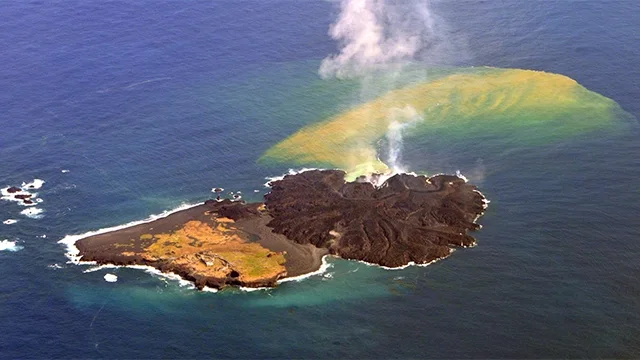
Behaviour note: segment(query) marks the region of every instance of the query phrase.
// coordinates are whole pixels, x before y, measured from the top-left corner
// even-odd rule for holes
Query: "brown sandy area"
[[[204,286],[219,288],[231,285],[252,287],[275,286],[278,279],[300,275],[317,270],[321,265],[321,257],[328,252],[309,244],[301,245],[289,240],[283,235],[274,233],[265,225],[272,219],[265,213],[256,211],[245,213],[240,208],[257,208],[262,204],[244,204],[227,202],[212,202],[177,212],[150,222],[82,239],[76,243],[83,261],[95,261],[100,264],[134,265],[148,265],[165,272],[173,272],[195,283],[200,289]],[[240,217],[238,221],[219,215],[220,209],[232,212],[231,216]]]

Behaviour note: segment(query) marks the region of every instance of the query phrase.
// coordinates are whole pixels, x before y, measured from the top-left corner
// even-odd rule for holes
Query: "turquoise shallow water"
[[[354,103],[348,83],[322,84],[315,73],[321,59],[335,49],[325,32],[334,15],[330,2],[211,3],[69,4],[65,2],[0,4],[1,81],[0,104],[0,187],[38,178],[47,181],[39,191],[45,216],[37,220],[21,216],[18,204],[0,201],[1,219],[19,219],[15,225],[0,225],[0,239],[16,240],[24,248],[16,252],[0,251],[0,352],[5,358],[132,357],[282,357],[363,358],[412,357],[640,357],[639,245],[640,183],[639,107],[637,25],[640,8],[633,2],[577,2],[433,3],[433,10],[449,23],[452,32],[465,40],[467,52],[448,65],[538,69],[567,75],[591,90],[613,99],[635,119],[622,119],[626,131],[585,133],[536,144],[513,143],[511,135],[488,128],[463,139],[446,136],[446,131],[407,139],[403,160],[413,170],[433,173],[463,171],[491,201],[475,248],[458,250],[450,258],[427,267],[390,271],[332,258],[326,274],[286,284],[272,291],[200,293],[135,269],[83,272],[86,268],[66,264],[65,248],[56,242],[65,236],[139,220],[177,206],[206,200],[213,186],[242,191],[248,201],[261,199],[265,177],[285,173],[289,164],[264,164],[256,161],[268,149],[300,128],[346,109]],[[118,274],[116,284],[103,281],[106,272]]]

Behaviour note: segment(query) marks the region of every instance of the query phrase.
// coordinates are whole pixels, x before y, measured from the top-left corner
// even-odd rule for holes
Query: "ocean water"
[[[633,1],[494,1],[433,2],[430,9],[447,23],[458,52],[427,67],[533,69],[563,75],[616,103],[622,110],[605,119],[569,113],[567,120],[579,125],[581,117],[604,126],[570,131],[554,122],[529,125],[534,117],[523,111],[509,112],[509,120],[528,127],[504,126],[494,114],[473,117],[473,126],[453,120],[407,135],[402,161],[409,170],[430,173],[462,171],[492,202],[482,218],[477,247],[458,250],[449,258],[429,266],[392,271],[331,258],[327,272],[269,290],[201,292],[140,270],[121,268],[84,272],[89,267],[67,264],[66,248],[57,242],[66,236],[123,224],[207,199],[213,186],[241,192],[247,201],[261,200],[266,179],[304,164],[261,160],[263,154],[304,127],[325,121],[357,105],[349,81],[321,80],[317,73],[321,60],[337,50],[327,31],[338,10],[330,1],[159,2],[3,2],[0,11],[0,187],[45,180],[38,192],[40,213],[28,216],[17,202],[0,201],[0,221],[19,220],[0,227],[0,358],[136,357],[221,358],[407,358],[640,357],[640,221],[639,68],[640,5]],[[117,274],[117,282],[105,282],[105,274]],[[385,141],[373,144],[384,154]]]

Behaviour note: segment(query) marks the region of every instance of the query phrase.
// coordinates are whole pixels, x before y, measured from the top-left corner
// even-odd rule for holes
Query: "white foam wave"
[[[31,193],[23,189],[19,191],[12,193],[8,192],[9,187],[5,187],[7,188],[0,189],[0,194],[2,195],[0,199],[7,201],[11,201],[16,202],[23,206],[32,206],[36,205],[37,197],[38,193]],[[16,199],[16,195],[32,195],[26,200],[31,200],[33,203],[25,203],[23,199],[17,198]]]
[[[477,223],[478,219],[483,216],[487,209],[490,202],[479,190],[474,190],[474,192],[478,193],[481,197],[482,195],[482,201],[483,211],[477,215],[476,216],[473,221],[473,223],[479,225],[480,228],[482,228],[482,225],[478,224]]]
[[[8,251],[15,252],[20,250],[24,247],[17,245],[16,241],[10,241],[5,239],[5,240],[0,241],[0,251]]]
[[[40,179],[35,179],[31,182],[27,183],[23,182],[21,187],[24,189],[38,189],[42,187],[45,182],[44,180]]]
[[[116,265],[112,265],[106,264],[108,265],[101,265],[89,268],[83,271],[83,273],[89,273],[105,269],[113,269],[121,267]]]
[[[23,215],[33,219],[37,219],[42,218],[42,214],[44,211],[43,209],[34,207],[31,207],[19,212]]]
[[[329,279],[333,278],[334,274],[333,272],[331,272],[323,274],[323,278],[328,279]]]
[[[42,218],[42,214],[44,211],[43,209],[34,207],[30,207],[20,212],[20,214],[21,214],[30,218],[37,219]]]
[[[310,277],[323,274],[329,269],[334,266],[326,260],[329,255],[326,255],[321,258],[322,263],[319,269],[313,272],[308,273],[293,277],[290,277],[278,280],[277,283],[279,284],[293,281],[298,282]]]
[[[166,217],[174,213],[204,204],[202,203],[198,203],[196,204],[183,204],[174,209],[165,211],[159,214],[152,215],[143,220],[134,221],[121,225],[109,227],[87,232],[82,234],[72,235],[66,235],[65,237],[58,241],[58,243],[65,245],[67,249],[66,255],[70,260],[71,263],[78,264],[83,264],[87,265],[91,264],[95,264],[95,262],[83,262],[78,255],[79,251],[75,245],[77,241],[87,237],[123,229],[141,224],[150,222],[158,219]]]
[[[62,169],[61,172],[64,173],[68,173],[71,171],[67,169]]]
[[[173,273],[165,273],[155,268],[150,266],[140,265],[128,265],[123,267],[135,269],[144,270],[146,273],[170,280],[177,281],[179,286],[184,287],[191,288],[195,288],[194,284],[191,282],[182,278],[182,277],[177,274]]]
[[[318,168],[304,168],[300,169],[289,169],[287,173],[279,176],[269,177],[265,177],[268,181],[263,185],[268,188],[272,187],[269,183],[277,181],[282,180],[288,175],[294,175],[309,171],[320,170],[324,170],[326,169]]]
[[[416,263],[412,261],[404,265],[396,267],[391,267],[383,266],[378,264],[366,262],[361,260],[349,260],[361,263],[367,266],[376,267],[384,269],[393,271],[405,269],[411,266],[425,267],[447,258],[456,250],[450,247],[449,255],[441,258],[436,259],[426,263]]]
[[[105,274],[104,276],[104,280],[108,282],[115,282],[119,279],[118,278],[115,274]]]
[[[257,288],[249,287],[238,287],[239,290],[246,292],[253,292],[257,291],[270,290],[274,288],[268,287],[255,287]]]
[[[465,183],[469,182],[468,181],[467,177],[464,176],[460,171],[461,170],[456,170],[456,176],[461,179],[464,180]]]
[[[191,288],[195,288],[192,282],[184,279],[177,274],[173,273],[165,273],[153,267],[144,265],[124,265],[105,264],[92,267],[83,271],[83,273],[90,273],[102,270],[109,269],[129,268],[132,269],[141,270],[149,274],[162,278],[170,280],[177,281],[179,286]],[[98,265],[93,261],[82,261],[75,264],[84,265]]]
[[[218,289],[205,286],[204,286],[202,290],[203,291],[205,292],[216,293],[220,291]]]
[[[12,219],[8,219],[4,221],[3,220],[3,224],[8,225],[14,224],[18,222],[18,220]]]

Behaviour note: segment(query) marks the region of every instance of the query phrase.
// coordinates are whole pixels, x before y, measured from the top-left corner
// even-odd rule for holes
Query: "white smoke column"
[[[322,61],[319,71],[320,77],[357,78],[360,82],[359,96],[356,103],[368,101],[398,87],[398,79],[404,68],[408,63],[439,64],[451,64],[453,56],[460,61],[466,58],[463,51],[453,44],[445,23],[431,12],[428,0],[339,0],[340,10],[338,17],[329,30],[329,34],[339,45],[338,53],[329,56]],[[401,162],[401,155],[403,147],[403,136],[406,129],[422,119],[412,107],[389,109],[389,125],[387,134],[388,150],[387,166],[394,172],[405,172]],[[425,70],[418,77],[415,81],[425,81],[427,74]],[[369,144],[360,144],[363,149],[373,150]]]
[[[405,108],[392,108],[389,115],[392,120],[390,124],[386,135],[388,143],[388,153],[387,164],[393,173],[402,173],[407,172],[401,162],[401,153],[403,149],[403,133],[407,128],[411,127],[424,120],[424,118],[418,114],[414,108],[410,106],[406,106]]]
[[[400,164],[400,159],[401,151],[403,146],[402,133],[403,127],[407,124],[402,124],[394,121],[389,125],[387,134],[386,135],[389,144],[387,164],[391,169],[392,173],[400,173],[404,172],[404,168]]]
[[[434,53],[443,41],[443,37],[437,36],[437,32],[434,26],[434,19],[428,7],[428,1],[401,0],[396,3],[385,0],[340,0],[340,13],[336,22],[331,25],[329,35],[340,43],[340,52],[324,59],[318,71],[323,78],[334,76],[341,78],[346,77],[357,76],[370,70],[387,68],[393,65],[398,66],[425,56],[424,52]]]

